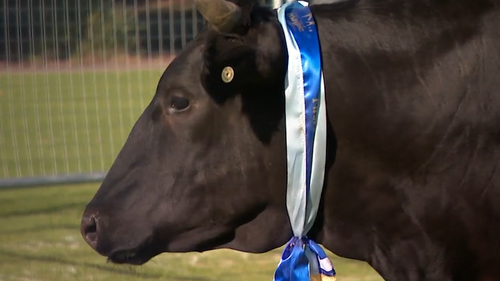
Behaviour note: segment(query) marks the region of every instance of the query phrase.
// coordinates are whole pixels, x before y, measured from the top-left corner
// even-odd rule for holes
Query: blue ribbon
[[[301,69],[291,69],[287,71],[302,71],[303,89],[288,89],[304,93],[304,103],[305,147],[305,174],[306,202],[310,202],[311,176],[313,161],[313,150],[316,132],[320,94],[322,89],[322,71],[320,46],[315,21],[307,4],[295,1],[283,5],[280,9],[284,9],[285,21],[280,23],[286,25],[283,32],[289,32],[300,52]],[[302,237],[295,236],[290,239],[285,248],[274,276],[274,281],[308,281],[312,279],[317,280],[335,280],[336,273],[331,262],[321,247],[303,233]],[[307,221],[308,215],[303,215],[306,226],[303,232],[307,232],[311,225],[311,221]],[[304,213],[310,212],[311,206],[306,204],[306,209]],[[293,232],[297,231],[301,227],[296,227]],[[322,188],[322,186],[313,186],[313,188]],[[313,202],[309,204],[319,204],[319,202]],[[292,201],[286,204],[294,204]]]
[[[320,90],[321,76],[321,66],[320,47],[317,34],[316,26],[312,14],[307,6],[305,7],[297,2],[293,2],[293,4],[287,7],[285,14],[290,23],[288,26],[301,52],[301,56],[303,77],[304,91],[306,132],[306,185],[308,193],[310,188],[313,146],[316,128],[317,110]]]
[[[281,261],[275,273],[274,278],[275,281],[302,280],[309,280],[309,261],[306,255],[304,249],[304,245],[308,242],[297,237],[293,237],[286,246],[281,258]]]
[[[310,280],[310,278],[317,280],[335,280],[336,273],[333,267],[328,268],[323,265],[321,261],[331,264],[330,260],[322,248],[312,240],[305,237],[303,238],[293,237],[287,244],[282,255],[281,260],[276,271],[275,270],[274,279],[276,281],[303,281]],[[315,272],[311,272],[310,267],[316,268]],[[311,252],[308,256],[306,251]],[[314,258],[310,259],[312,255]]]

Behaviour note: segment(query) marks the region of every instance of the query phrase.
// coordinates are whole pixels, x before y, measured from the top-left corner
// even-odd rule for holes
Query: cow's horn
[[[231,31],[241,16],[241,8],[237,5],[231,2],[223,0],[193,0],[194,3],[197,9],[207,21],[211,26],[219,32],[227,32]]]

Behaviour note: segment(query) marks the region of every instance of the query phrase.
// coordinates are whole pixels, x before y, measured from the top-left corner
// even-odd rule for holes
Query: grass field
[[[279,260],[281,248],[265,254],[248,254],[227,250],[219,250],[205,253],[171,254],[162,254],[142,267],[120,266],[107,263],[105,259],[94,252],[85,243],[79,233],[79,219],[86,202],[91,198],[98,185],[81,185],[12,190],[0,190],[0,281],[30,280],[56,281],[87,280],[130,281],[134,280],[191,281],[257,281],[272,280],[274,270]],[[338,258],[331,255],[339,275],[339,280],[363,280],[368,281],[382,280],[373,270],[363,263]]]
[[[132,125],[152,97],[161,71],[81,72],[14,74],[0,73],[0,178],[75,172],[106,171],[118,152]],[[11,189],[0,190],[0,281],[18,281],[123,280],[180,280],[184,281],[235,280],[271,280],[281,253],[281,249],[258,255],[247,254],[226,250],[203,253],[175,254],[163,254],[142,267],[119,266],[107,263],[105,259],[94,252],[84,243],[79,233],[79,223],[81,212],[96,190],[97,184]],[[339,280],[383,280],[374,271],[364,263],[339,258],[331,254],[339,276]]]
[[[108,72],[104,71],[27,73],[0,73],[0,178],[4,177],[33,176],[77,172],[102,171],[107,169],[117,154],[135,121],[153,96],[161,71],[157,70],[145,71]]]

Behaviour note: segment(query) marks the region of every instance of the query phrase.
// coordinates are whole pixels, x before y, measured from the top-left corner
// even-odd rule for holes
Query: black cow
[[[500,280],[500,169],[496,168],[500,161],[500,0],[352,0],[311,6],[319,32],[326,85],[328,124],[327,168],[324,192],[317,220],[309,236],[339,256],[366,261],[387,280]],[[82,235],[91,247],[115,263],[142,264],[162,252],[184,252],[228,248],[249,252],[264,252],[283,245],[292,235],[285,206],[286,182],[286,158],[284,128],[284,79],[288,60],[283,35],[275,11],[257,5],[255,1],[196,0],[197,7],[210,24],[167,68],[160,80],[154,97],[140,117],[98,192],[86,208],[82,221]],[[226,65],[234,68],[234,79],[229,83],[222,82],[221,71]]]

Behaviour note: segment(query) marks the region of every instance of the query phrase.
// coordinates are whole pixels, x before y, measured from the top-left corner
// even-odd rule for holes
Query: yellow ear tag
[[[222,79],[225,83],[229,83],[233,80],[234,76],[234,70],[229,65],[222,70],[222,74],[221,75]]]

